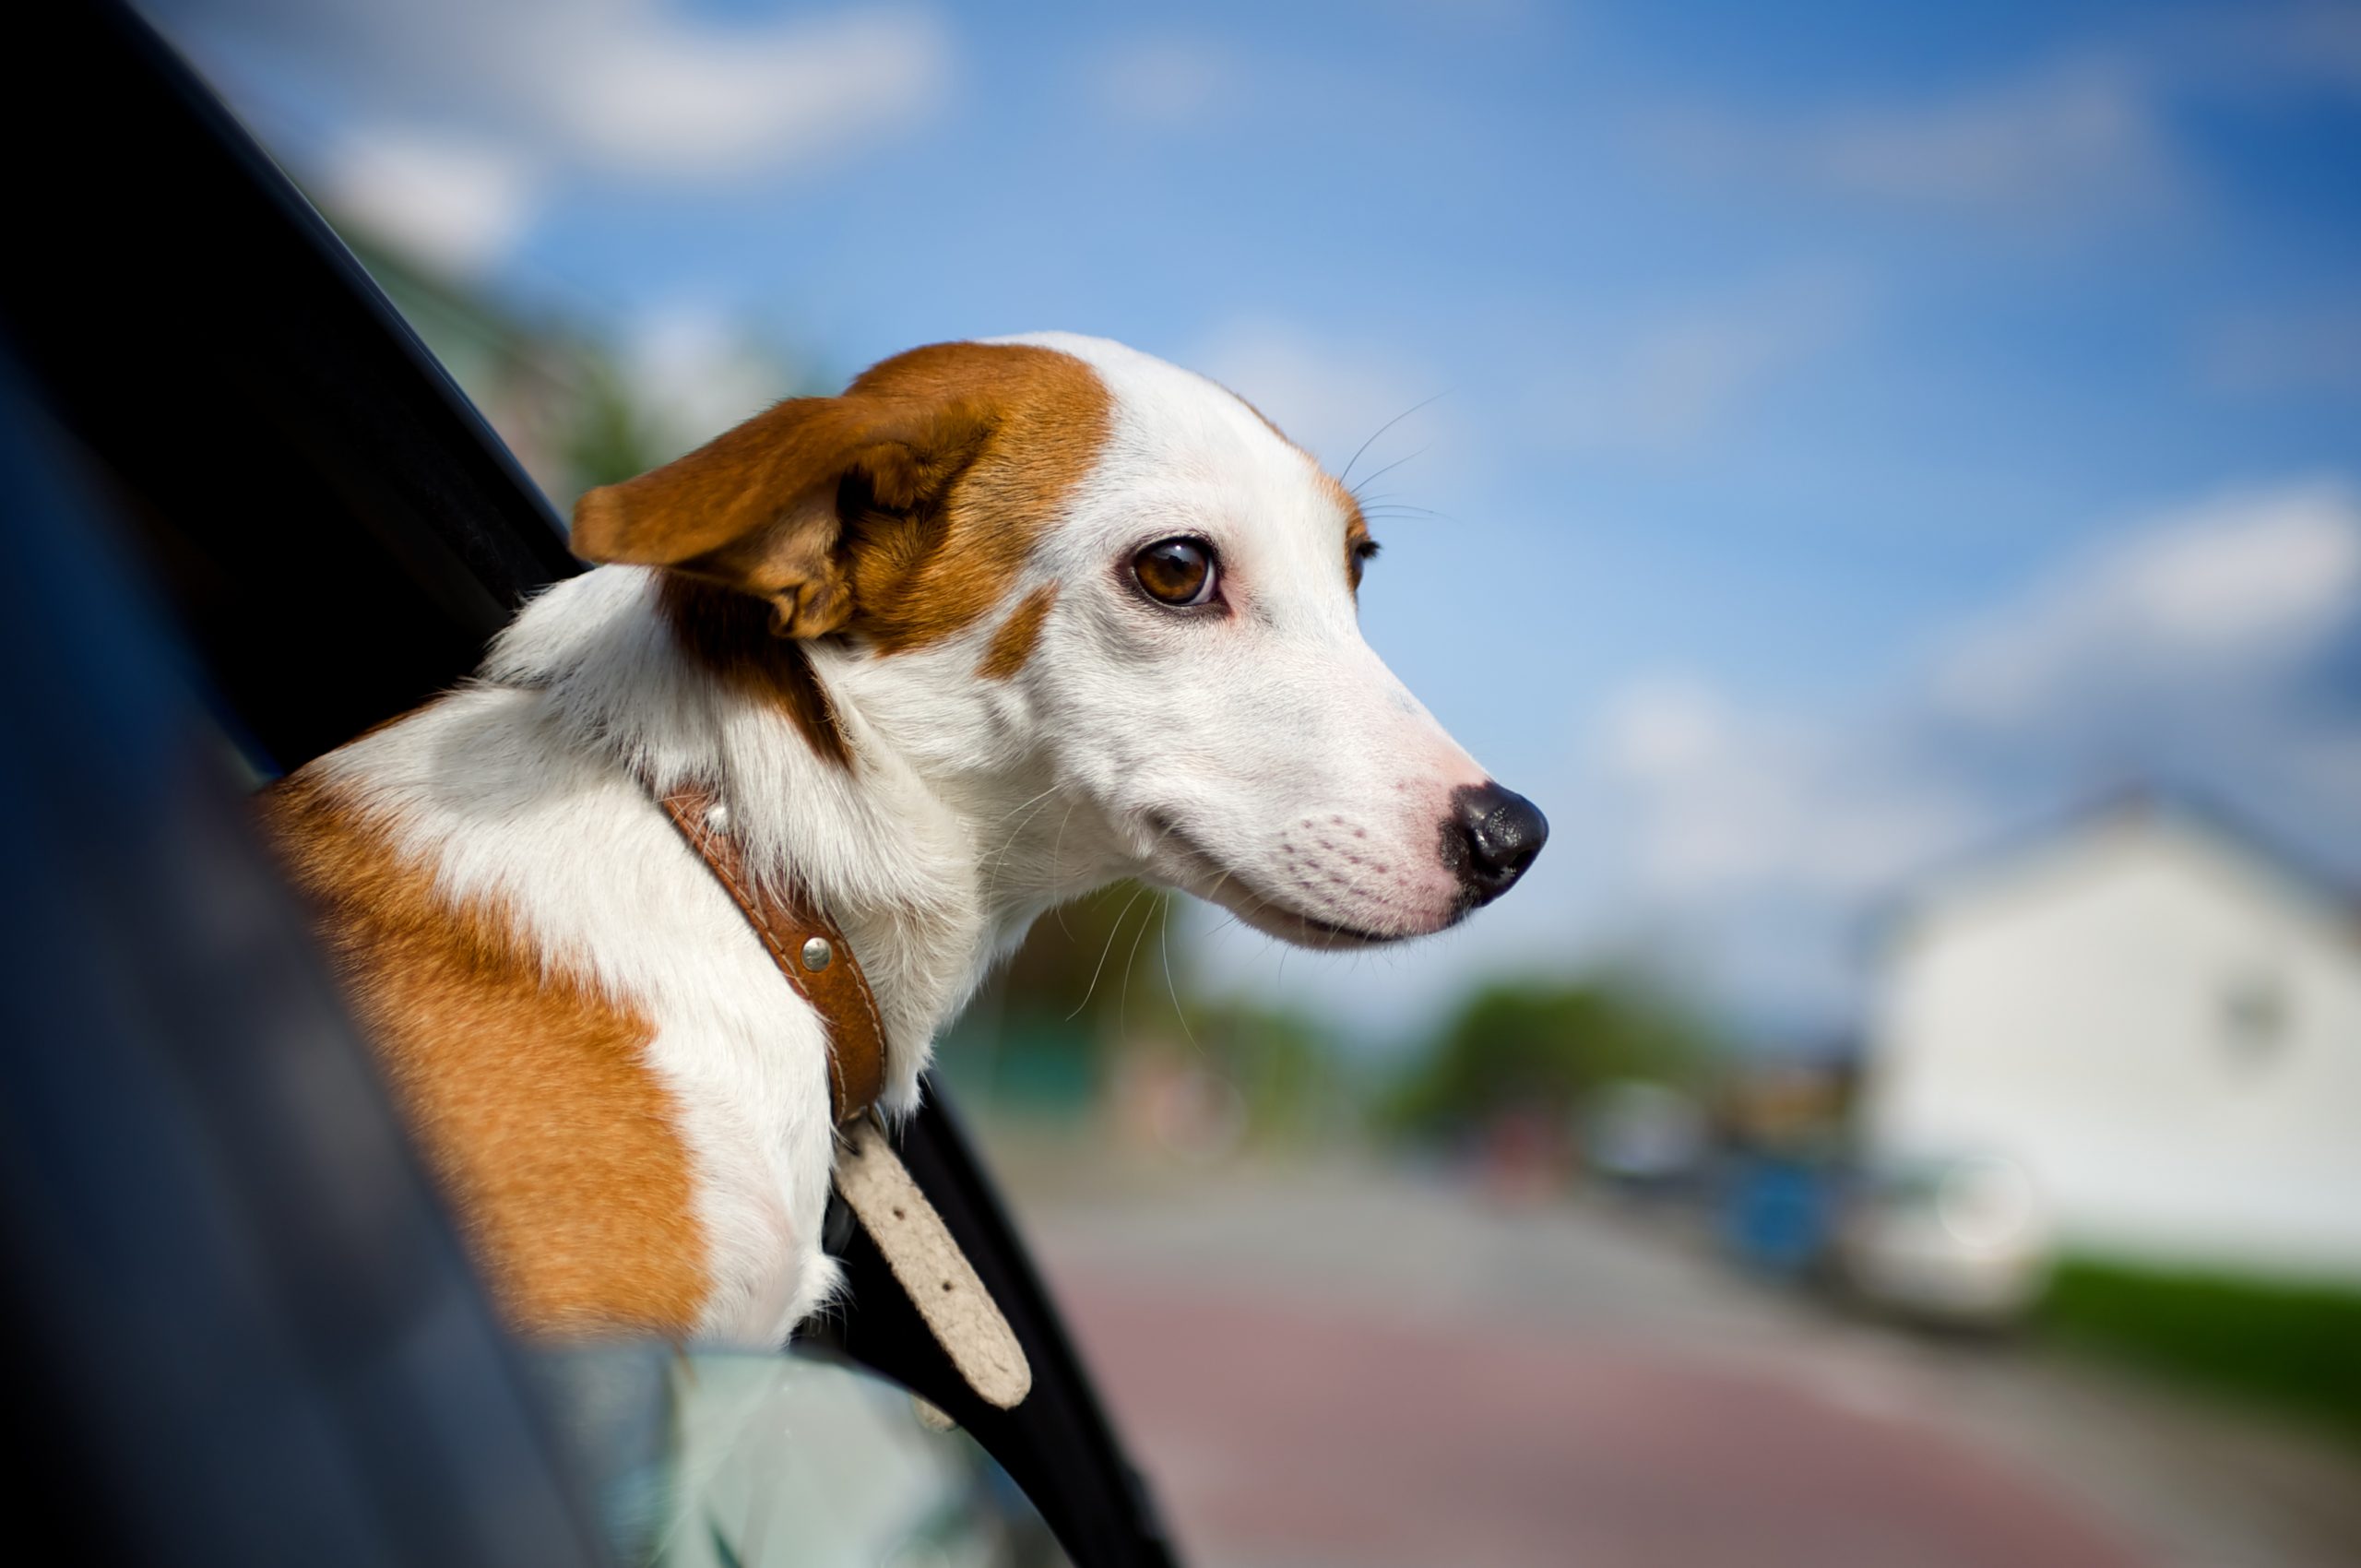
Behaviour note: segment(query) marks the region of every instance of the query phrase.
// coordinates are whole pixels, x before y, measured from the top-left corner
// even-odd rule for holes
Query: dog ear
[[[772,630],[786,637],[816,637],[844,628],[856,610],[850,558],[866,521],[879,513],[904,518],[937,510],[955,478],[974,459],[992,428],[991,409],[978,401],[949,396],[893,396],[857,389],[839,398],[789,398],[670,464],[629,481],[591,490],[575,505],[571,547],[585,560],[662,567],[758,597],[772,605]]]

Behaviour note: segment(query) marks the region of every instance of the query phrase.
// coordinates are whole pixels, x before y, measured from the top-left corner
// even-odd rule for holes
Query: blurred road
[[[1258,1169],[1180,1183],[1019,1182],[1026,1224],[1192,1562],[1216,1568],[1325,1568],[1335,1565],[1832,1568],[2343,1568],[2361,1560],[2361,1465],[2343,1450],[2136,1382],[2021,1348],[1943,1343],[1845,1321],[1735,1277],[1702,1246],[1611,1206],[1505,1206],[1465,1190],[1361,1169]]]

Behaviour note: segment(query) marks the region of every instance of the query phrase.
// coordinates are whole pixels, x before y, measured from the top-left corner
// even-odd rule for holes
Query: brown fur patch
[[[684,650],[725,679],[777,704],[822,754],[848,765],[844,738],[796,639],[848,633],[886,656],[934,644],[976,624],[1010,594],[1032,549],[1098,455],[1112,423],[1111,398],[1093,370],[1073,355],[1034,346],[950,343],[908,351],[866,371],[841,397],[788,399],[668,466],[583,496],[575,512],[574,547],[587,559],[666,567],[662,608]]]
[[[1053,582],[1035,589],[1022,600],[996,632],[977,671],[984,679],[1004,681],[1014,677],[1028,660],[1057,595],[1057,587]]]
[[[800,643],[777,636],[772,631],[770,611],[762,601],[715,585],[668,573],[659,585],[658,606],[683,653],[726,683],[782,711],[821,756],[849,768],[851,754],[836,716]]]
[[[1111,398],[1093,370],[1073,355],[1033,346],[949,343],[911,350],[872,367],[840,397],[788,399],[662,469],[586,494],[575,507],[573,546],[588,560],[650,564],[769,601],[774,632],[796,637],[854,632],[889,654],[928,645],[970,625],[1003,598],[1034,543],[1097,456],[1111,425]]]
[[[1345,564],[1348,585],[1356,597],[1362,581],[1365,554],[1372,541],[1358,503],[1341,483],[1333,480],[1329,481],[1347,517],[1345,542]]]
[[[968,464],[936,501],[902,511],[866,509],[847,518],[855,605],[850,628],[888,655],[930,645],[970,626],[1005,599],[1030,553],[1076,485],[1096,463],[1112,423],[1111,398],[1093,370],[1074,356],[1038,347],[952,343],[911,350],[875,366],[854,383],[846,398],[968,406],[988,410],[983,436]]]
[[[687,1334],[708,1290],[706,1241],[694,1211],[691,1169],[667,1093],[643,1059],[652,1027],[575,981],[544,974],[542,962],[500,910],[454,908],[434,891],[429,870],[398,855],[386,834],[333,789],[301,771],[262,795],[266,820],[295,883],[315,902],[334,963],[417,1143],[452,1206],[504,1315],[520,1330],[535,1335]]]

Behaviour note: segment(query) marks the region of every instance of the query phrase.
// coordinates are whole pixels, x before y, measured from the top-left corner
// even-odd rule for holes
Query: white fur
[[[1241,400],[1208,380],[1113,342],[1053,334],[1021,339],[1085,358],[1115,395],[1116,427],[1101,463],[1036,568],[1066,587],[1039,651],[1022,674],[1071,790],[1095,805],[1125,860],[1114,874],[1140,875],[1219,903],[1266,932],[1318,946],[1350,945],[1329,926],[1383,940],[1431,932],[1463,913],[1462,887],[1439,853],[1452,790],[1487,778],[1382,663],[1361,637],[1344,565],[1345,516],[1310,457],[1277,435]],[[1198,624],[1158,614],[1117,586],[1106,565],[1164,536],[1200,533],[1217,546],[1231,617]]]
[[[849,771],[818,756],[777,709],[720,684],[681,653],[657,611],[652,572],[608,566],[554,587],[524,609],[469,687],[332,755],[323,766],[362,795],[451,897],[503,907],[559,972],[589,983],[652,1021],[651,1064],[673,1094],[694,1170],[714,1286],[698,1327],[711,1342],[775,1346],[834,1289],[838,1273],[819,1244],[832,1158],[823,1033],[711,874],[674,833],[647,792],[694,780],[718,782],[755,874],[792,873],[823,897],[860,957],[886,1026],[888,1111],[912,1109],[935,1034],[1043,909],[1127,874],[1213,898],[1275,935],[1328,945],[1439,930],[1466,906],[1438,849],[1452,790],[1484,778],[1361,641],[1344,572],[1344,513],[1309,459],[1216,385],[1110,342],[1057,335],[1026,339],[1087,362],[1113,396],[1114,427],[1094,469],[1028,563],[1014,595],[1053,582],[1059,593],[1031,659],[1005,683],[975,673],[994,624],[888,658],[836,639],[810,649],[857,761]],[[1122,565],[1145,543],[1187,531],[1216,542],[1231,615],[1173,617],[1127,585]]]

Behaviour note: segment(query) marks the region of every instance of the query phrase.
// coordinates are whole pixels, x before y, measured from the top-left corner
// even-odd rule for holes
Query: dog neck
[[[1050,769],[1026,742],[1024,723],[1003,694],[979,689],[972,650],[953,647],[878,658],[834,642],[778,647],[782,659],[802,651],[844,746],[834,755],[775,697],[694,658],[664,612],[656,573],[611,565],[562,583],[533,600],[497,641],[481,672],[488,683],[535,690],[559,744],[599,757],[656,792],[700,782],[721,791],[733,832],[756,875],[797,878],[833,915],[861,958],[886,1028],[888,1110],[912,1106],[934,1036],[1045,908],[1122,874],[1120,852],[1094,809],[1066,795]]]

